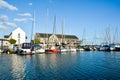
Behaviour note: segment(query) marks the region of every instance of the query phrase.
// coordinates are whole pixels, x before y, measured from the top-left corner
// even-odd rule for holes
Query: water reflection
[[[76,53],[54,54],[38,54],[30,56],[31,55],[26,56],[22,56],[13,54],[8,55],[2,54],[0,56],[1,65],[0,66],[0,80],[14,80],[18,79],[23,80],[29,79],[27,80],[41,80],[39,79],[46,80],[53,80],[60,79],[58,80],[64,79],[68,80],[84,79],[84,80],[89,79],[119,79],[120,77],[120,53],[112,52],[80,52]]]

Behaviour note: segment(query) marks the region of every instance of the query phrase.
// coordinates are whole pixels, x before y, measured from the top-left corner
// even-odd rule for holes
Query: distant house
[[[64,35],[64,38],[63,35],[59,34],[55,34],[41,33],[36,33],[35,35],[35,39],[39,39],[41,41],[39,42],[46,43],[47,42],[52,43],[50,42],[62,43],[64,39],[64,43],[69,44],[73,45],[71,46],[76,46],[80,43],[77,42],[80,42],[78,37],[74,35]]]
[[[4,39],[8,40],[12,39],[11,38],[16,40],[16,45],[20,45],[22,43],[27,42],[27,39],[26,34],[19,26],[18,28],[11,32],[10,35],[4,35]],[[3,46],[11,48],[11,44],[7,41],[4,41],[3,44]]]

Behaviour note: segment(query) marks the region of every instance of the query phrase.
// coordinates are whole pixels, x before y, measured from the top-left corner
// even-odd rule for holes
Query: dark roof
[[[54,34],[44,33],[36,33],[35,37],[36,35],[36,37],[40,37],[44,38],[48,36],[49,37]],[[78,37],[74,35],[64,35],[65,39],[66,38],[78,39]],[[62,38],[62,35],[61,34],[57,34],[56,35],[58,38]]]
[[[4,38],[9,38],[9,35],[4,35]]]
[[[9,38],[12,33],[8,34],[10,35],[4,35],[4,38]]]

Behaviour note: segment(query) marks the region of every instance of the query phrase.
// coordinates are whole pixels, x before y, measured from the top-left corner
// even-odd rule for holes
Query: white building
[[[4,35],[4,39],[8,40],[13,39],[17,40],[16,41],[16,43],[14,44],[19,45],[22,43],[28,42],[27,41],[26,33],[19,27],[18,28],[11,32],[10,35]],[[12,46],[8,41],[4,41],[3,44],[3,46],[11,48]]]

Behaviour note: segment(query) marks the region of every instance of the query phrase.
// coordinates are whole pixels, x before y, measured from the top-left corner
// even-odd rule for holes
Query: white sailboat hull
[[[61,52],[67,52],[67,49],[61,49]]]
[[[70,51],[72,52],[76,52],[76,49],[75,48],[71,48]]]
[[[43,49],[38,49],[40,50],[36,50],[35,53],[44,53],[46,51]]]

